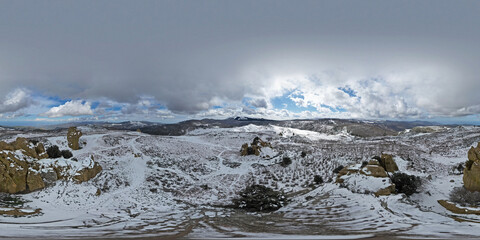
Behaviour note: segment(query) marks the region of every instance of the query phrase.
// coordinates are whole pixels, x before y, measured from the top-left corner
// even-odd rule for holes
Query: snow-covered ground
[[[179,137],[155,136],[134,132],[81,128],[84,134],[80,142],[87,142],[83,149],[73,152],[75,159],[86,159],[92,156],[103,167],[103,171],[92,180],[79,184],[69,181],[60,181],[46,189],[20,196],[28,201],[27,208],[42,209],[39,215],[17,218],[0,216],[0,237],[72,238],[83,237],[95,237],[104,238],[162,236],[194,238],[217,237],[277,238],[346,239],[377,236],[428,237],[452,238],[457,237],[479,237],[480,217],[451,214],[438,204],[436,200],[447,199],[453,187],[462,186],[462,175],[454,175],[453,167],[467,160],[467,150],[480,140],[480,127],[458,127],[431,133],[405,134],[396,137],[360,138],[349,135],[346,131],[333,135],[284,127],[248,125],[236,128],[198,129]],[[360,163],[382,153],[392,153],[401,171],[422,177],[423,183],[420,192],[409,197],[398,195],[376,197],[372,194],[361,194],[365,189],[353,192],[334,183],[336,175],[332,171],[339,166]],[[288,205],[272,213],[248,213],[227,207],[242,189],[253,183],[261,184],[286,193],[292,199]],[[270,158],[259,156],[239,156],[242,144],[251,142],[257,136],[273,145],[268,149]],[[47,144],[58,144],[62,150],[67,148],[66,132],[22,134],[22,136],[42,139]],[[360,187],[383,182],[370,182],[366,179],[353,179]],[[292,158],[292,164],[284,168],[279,164],[284,156]],[[314,175],[322,176],[325,184],[313,184]],[[10,140],[16,136],[8,136],[1,139]]]

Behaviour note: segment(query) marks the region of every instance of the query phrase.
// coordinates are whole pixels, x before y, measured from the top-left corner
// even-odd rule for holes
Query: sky
[[[48,1],[0,0],[0,125],[33,125],[74,121],[132,121],[176,122],[188,119],[223,118],[242,116],[281,119],[344,118],[402,120],[429,120],[453,123],[480,123],[480,26],[480,1],[352,1],[335,0],[315,1],[249,0],[235,1],[128,1],[116,0]]]

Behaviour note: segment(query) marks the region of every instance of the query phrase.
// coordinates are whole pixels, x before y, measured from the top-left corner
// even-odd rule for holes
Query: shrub
[[[314,182],[317,184],[322,184],[324,182],[322,177],[319,175],[315,175],[314,178]]]
[[[468,190],[465,187],[461,186],[463,187],[455,187],[450,194],[449,197],[451,202],[457,203],[463,206],[468,206],[475,207],[480,205],[480,192],[472,192]]]
[[[73,157],[73,155],[71,151],[69,150],[63,150],[62,149],[61,154],[65,159],[69,159],[69,158]]]
[[[368,161],[363,161],[361,167],[362,168],[368,165]]]
[[[287,200],[286,196],[282,193],[261,185],[253,185],[249,186],[239,194],[240,198],[233,200],[233,203],[236,208],[244,209],[248,211],[274,211],[286,205]]]
[[[420,178],[416,176],[403,173],[397,173],[399,172],[395,173],[394,173],[391,179],[395,186],[397,193],[403,193],[409,196],[417,192],[417,188],[420,187],[421,183]]]
[[[62,157],[62,154],[57,145],[53,145],[53,146],[48,147],[46,151],[50,159],[51,158],[58,158]]]
[[[345,166],[341,165],[339,166],[333,170],[333,173],[338,174],[344,167]]]
[[[284,158],[283,156],[282,162],[279,164],[283,167],[286,167],[292,163],[292,161],[290,157],[285,156]]]

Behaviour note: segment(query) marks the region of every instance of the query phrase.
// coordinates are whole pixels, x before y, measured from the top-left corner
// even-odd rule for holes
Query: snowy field
[[[438,204],[437,200],[446,199],[454,187],[462,186],[462,175],[455,174],[452,168],[467,160],[467,151],[480,140],[480,128],[472,127],[441,128],[437,132],[416,134],[407,131],[394,137],[361,138],[352,136],[346,131],[329,134],[276,126],[263,126],[249,125],[236,128],[199,129],[179,137],[153,136],[137,132],[111,131],[82,127],[84,148],[72,153],[79,159],[93,155],[103,168],[102,172],[92,180],[79,184],[69,181],[59,181],[54,185],[40,191],[18,196],[26,201],[25,210],[41,208],[41,214],[24,217],[0,216],[0,238],[96,238],[143,237],[202,238],[291,239],[358,239],[376,236],[410,238],[480,238],[480,216],[452,214]],[[335,183],[336,174],[332,171],[340,165],[358,164],[382,153],[392,154],[401,171],[419,176],[423,183],[419,192],[408,197],[402,194],[376,197],[372,194],[353,191]],[[272,213],[248,213],[228,207],[241,190],[253,183],[264,185],[286,193],[291,199],[288,205]],[[251,142],[256,136],[271,143],[272,147],[263,149],[261,155],[239,156],[242,144]],[[46,145],[58,144],[62,149],[67,148],[67,141],[64,133],[44,132],[20,136],[40,138]],[[358,186],[367,188],[376,182],[353,179]],[[12,140],[19,135],[6,134],[9,130],[2,130],[1,140]],[[279,164],[286,155],[292,159],[292,164],[284,167]],[[313,184],[314,175],[320,175],[326,183]]]

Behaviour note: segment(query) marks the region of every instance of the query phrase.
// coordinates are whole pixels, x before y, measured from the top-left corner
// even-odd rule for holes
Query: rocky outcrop
[[[98,163],[94,161],[93,157],[83,159],[82,161],[66,159],[55,160],[53,159],[43,159],[48,157],[43,144],[23,138],[18,138],[10,143],[0,142],[0,192],[13,194],[18,193],[26,193],[45,188],[48,185],[52,185],[59,179],[72,180],[78,183],[88,181],[102,171],[102,167]],[[78,147],[78,139],[81,134],[77,131],[74,135],[77,137],[76,142]],[[39,161],[41,159],[45,160]]]
[[[73,150],[78,150],[80,149],[79,140],[82,135],[82,132],[75,127],[70,127],[68,130],[67,136],[68,146]]]
[[[27,187],[27,191],[31,192],[34,191],[45,188],[45,184],[41,176],[37,171],[33,170],[28,170],[27,175],[26,181]]]
[[[366,166],[360,170],[360,173],[368,176],[379,177],[387,177],[387,174],[384,168],[380,166],[376,165],[368,165]]]
[[[388,172],[385,167],[392,171],[397,171],[398,167],[393,159],[391,155],[384,154],[380,157],[376,157],[367,163],[350,165],[340,170],[337,176],[336,182],[341,184],[354,192],[363,193],[374,193],[375,196],[384,196],[392,194],[396,192],[396,188],[389,177]]]
[[[464,174],[463,179],[464,186],[467,190],[472,191],[480,191],[480,142],[479,142],[476,148],[473,147],[472,146],[468,152],[468,160],[464,169],[463,174]]]
[[[460,207],[456,205],[456,204],[446,200],[438,200],[437,202],[442,206],[448,210],[453,213],[460,214],[471,214],[480,215],[480,209],[475,210],[470,207],[469,208],[465,207]]]
[[[374,194],[376,197],[383,196],[387,196],[392,194],[396,192],[395,184],[391,184],[391,185],[385,188],[383,188],[374,193]]]
[[[240,151],[241,155],[241,156],[254,155],[259,156],[261,151],[261,148],[264,147],[268,147],[272,148],[271,144],[268,142],[263,141],[263,140],[256,136],[250,145],[249,147],[248,143],[243,144]]]
[[[382,154],[379,160],[379,164],[388,172],[394,172],[399,170],[397,165],[393,159],[393,156],[388,154]]]
[[[102,171],[102,167],[96,162],[94,162],[94,164],[92,168],[85,168],[77,172],[75,176],[73,177],[74,181],[78,183],[85,182],[93,178],[99,173]]]
[[[4,142],[0,142],[0,192],[13,193],[31,192],[45,187],[42,179],[39,173],[35,169],[39,168],[37,164],[33,161],[47,157],[47,156],[44,150],[43,144],[39,143],[34,144],[34,143],[24,138],[17,138],[14,142],[8,143]],[[22,159],[14,151],[21,151],[24,156]],[[31,162],[27,160],[31,158]]]

